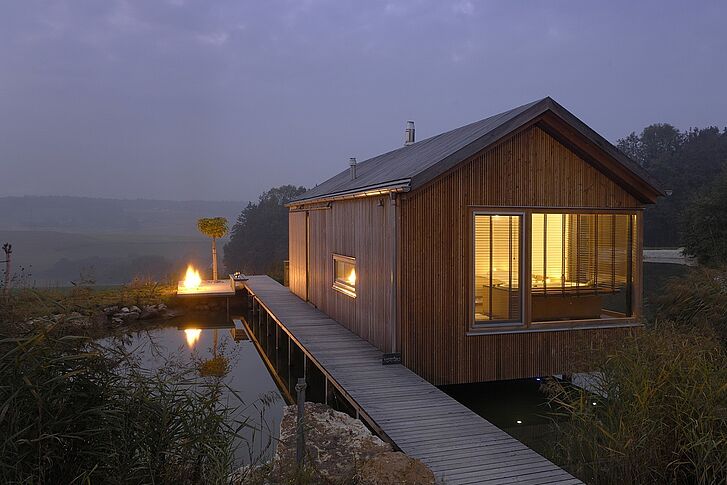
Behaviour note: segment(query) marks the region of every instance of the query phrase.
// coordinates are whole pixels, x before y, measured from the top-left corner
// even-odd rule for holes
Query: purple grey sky
[[[131,198],[251,200],[271,186],[289,183],[311,186],[346,168],[351,155],[361,160],[402,145],[405,120],[415,119],[418,140],[544,96],[550,95],[611,141],[654,122],[669,122],[680,128],[727,125],[727,3],[723,1],[536,2],[296,0],[292,1],[162,0],[0,0],[0,195],[74,195]]]

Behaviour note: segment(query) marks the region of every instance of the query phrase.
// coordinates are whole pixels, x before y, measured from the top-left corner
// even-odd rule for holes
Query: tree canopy
[[[727,166],[727,129],[720,131],[717,127],[695,128],[683,132],[668,124],[659,123],[648,126],[639,134],[633,133],[618,141],[618,147],[652,174],[671,195],[660,199],[656,205],[647,207],[645,211],[645,245],[653,247],[664,246],[680,246],[685,244],[689,224],[682,224],[691,204],[696,203],[702,195],[707,193]],[[727,210],[727,206],[723,206],[723,211]]]
[[[222,238],[228,233],[228,222],[226,218],[222,217],[215,217],[213,218],[200,218],[197,222],[198,229],[205,235],[212,238]]]
[[[232,228],[230,240],[224,247],[224,256],[223,260],[226,268],[230,272],[238,270],[250,274],[268,274],[282,281],[283,275],[283,261],[288,259],[288,210],[284,205],[307,190],[301,186],[285,185],[270,189],[262,194],[257,203],[249,203],[242,211]]]
[[[727,265],[727,170],[723,170],[712,185],[702,194],[698,196],[684,209],[681,220],[683,231],[682,237],[685,249],[688,254],[696,256],[701,264],[713,266],[722,265]]]

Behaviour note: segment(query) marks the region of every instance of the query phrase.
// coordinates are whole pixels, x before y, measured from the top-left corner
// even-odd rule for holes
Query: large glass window
[[[355,258],[335,254],[333,255],[334,269],[334,279],[333,288],[349,296],[354,297],[356,296],[356,263]]]
[[[531,295],[532,321],[585,320],[631,316],[633,264],[633,248],[635,216],[631,214],[592,213],[588,214],[533,213],[531,223]]]
[[[521,215],[474,214],[474,323],[522,322],[521,290],[520,279]]]

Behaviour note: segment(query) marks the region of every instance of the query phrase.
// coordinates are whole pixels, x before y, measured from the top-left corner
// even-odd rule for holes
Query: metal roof
[[[406,190],[412,190],[430,181],[495,142],[546,112],[551,111],[627,168],[658,195],[664,195],[662,191],[645,170],[610,143],[549,97],[547,97],[510,110],[403,147],[358,163],[356,169],[356,178],[352,179],[348,169],[343,171],[291,201],[292,204],[334,197],[348,197],[363,193],[394,187],[406,186]]]

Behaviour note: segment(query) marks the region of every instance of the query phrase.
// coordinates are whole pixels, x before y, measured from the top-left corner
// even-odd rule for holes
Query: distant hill
[[[210,262],[210,241],[196,230],[196,220],[201,217],[227,217],[231,227],[247,202],[166,201],[150,200],[126,200],[71,197],[28,197],[0,197],[0,244],[8,242],[13,245],[14,274],[23,266],[30,275],[29,283],[65,286],[82,278],[89,278],[100,284],[115,284],[128,282],[136,276],[175,280],[188,263],[194,263],[206,272]],[[224,240],[219,243],[219,247],[224,246]]]
[[[227,217],[232,224],[247,202],[237,201],[173,201],[138,199],[132,200],[58,196],[24,196],[22,197],[0,197],[0,230],[13,230],[34,231],[41,230],[80,233],[120,233],[182,235],[196,235],[195,221],[201,217]]]

